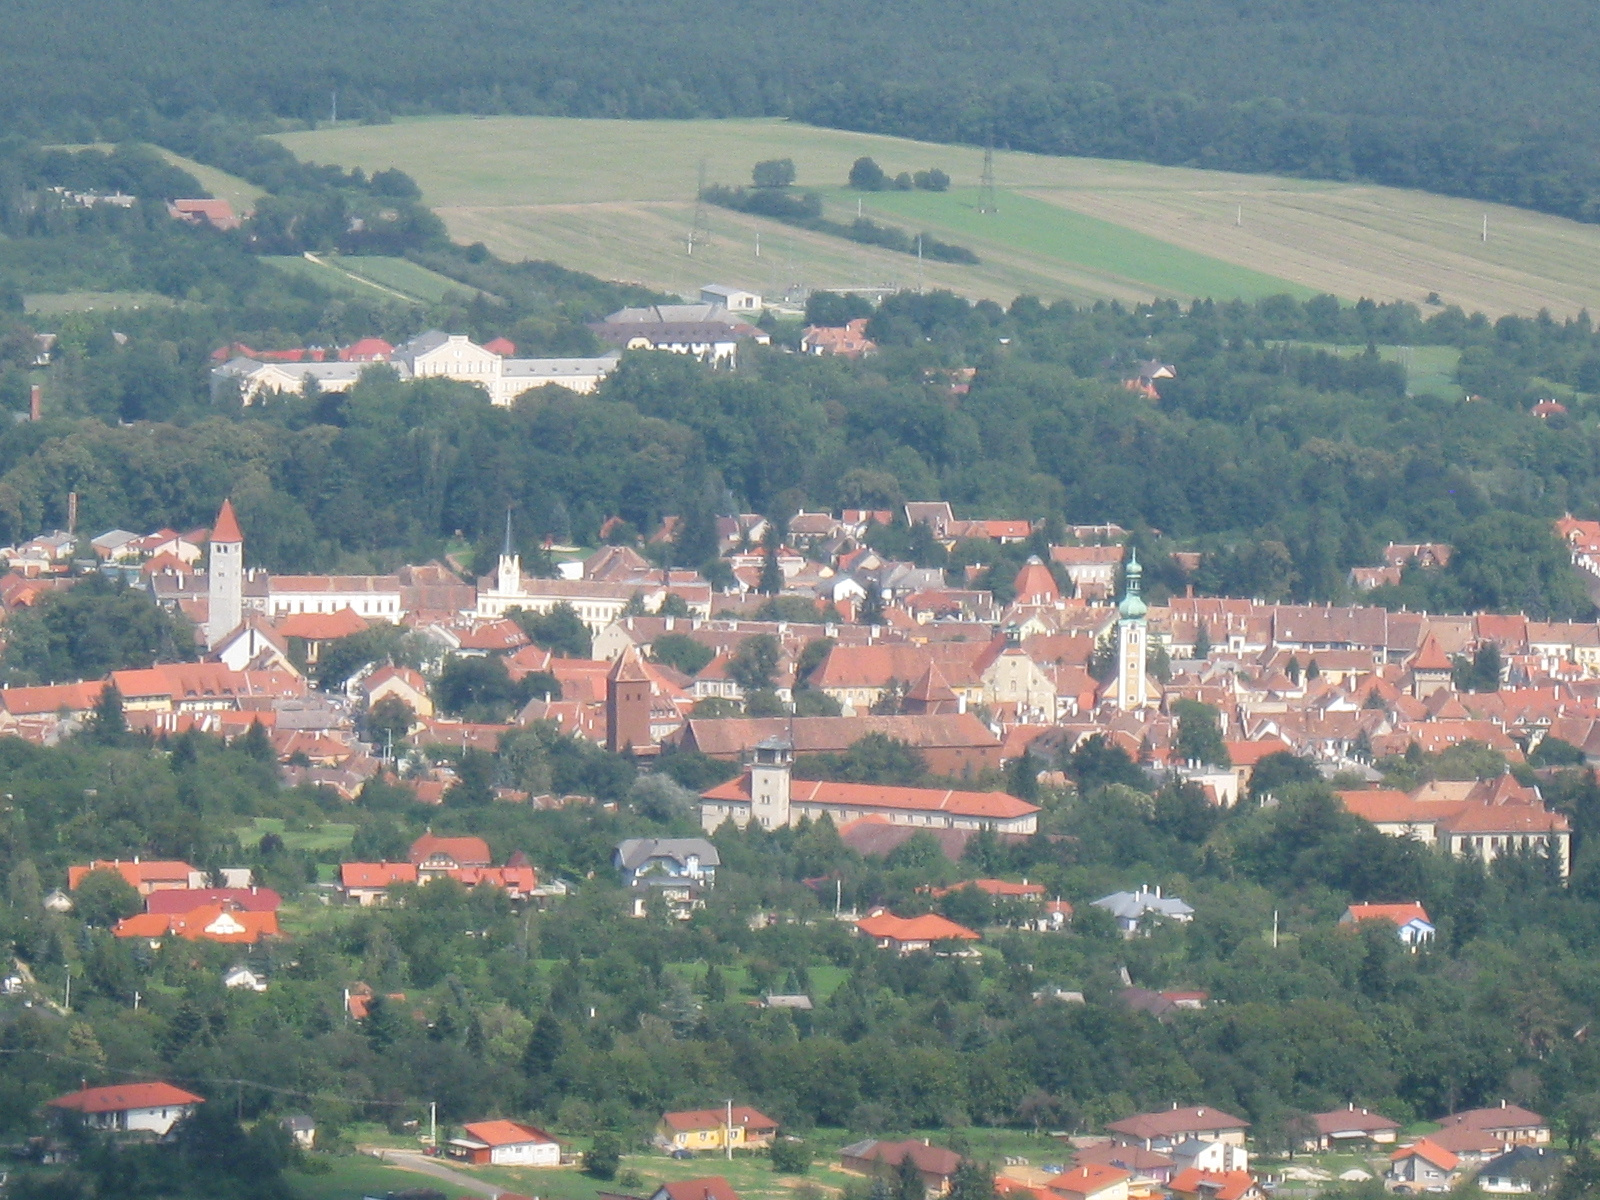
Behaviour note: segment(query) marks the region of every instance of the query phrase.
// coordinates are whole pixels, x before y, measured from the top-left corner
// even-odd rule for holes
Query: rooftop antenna
[[[997,213],[997,207],[993,155],[992,137],[985,146],[984,161],[980,185],[981,191],[979,212],[987,214]]]

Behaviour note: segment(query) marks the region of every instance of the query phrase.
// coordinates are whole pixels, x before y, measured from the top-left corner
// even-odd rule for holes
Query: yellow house
[[[657,1139],[674,1150],[704,1151],[724,1150],[731,1142],[733,1148],[759,1148],[767,1146],[777,1131],[777,1122],[748,1106],[736,1105],[722,1108],[664,1113],[657,1127]]]

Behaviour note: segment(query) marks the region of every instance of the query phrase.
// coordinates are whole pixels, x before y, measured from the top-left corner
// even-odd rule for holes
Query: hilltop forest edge
[[[248,121],[388,120],[394,115],[447,112],[662,118],[782,115],[822,125],[941,141],[1337,179],[1361,179],[1525,206],[1585,220],[1600,218],[1600,136],[1589,117],[1600,100],[1594,12],[1572,0],[1550,0],[1534,18],[1507,0],[1467,7],[1372,0],[1358,14],[1304,2],[1261,8],[1215,0],[1149,0],[1114,6],[1099,0],[1008,0],[976,16],[952,0],[870,10],[836,3],[719,12],[715,18],[686,4],[658,8],[642,27],[623,4],[558,1],[519,7],[463,0],[443,23],[419,0],[388,5],[379,21],[354,0],[315,6],[284,0],[174,1],[154,13],[134,0],[107,0],[82,20],[64,0],[24,0],[9,6],[0,49],[10,68],[0,83],[0,118],[7,128],[47,140],[164,140],[161,128],[170,121],[215,115]]]

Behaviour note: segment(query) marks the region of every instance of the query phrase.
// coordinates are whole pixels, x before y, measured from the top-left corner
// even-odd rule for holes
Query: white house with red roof
[[[561,1157],[560,1143],[540,1128],[513,1121],[501,1119],[465,1124],[461,1135],[448,1141],[446,1150],[451,1156],[476,1165],[559,1166]]]
[[[736,1148],[765,1147],[778,1131],[778,1122],[747,1105],[732,1105],[711,1109],[664,1112],[656,1128],[656,1142],[675,1150],[706,1151],[725,1149],[730,1144]]]
[[[1105,1129],[1120,1144],[1140,1146],[1144,1149],[1166,1152],[1191,1139],[1202,1141],[1223,1141],[1243,1147],[1249,1122],[1211,1106],[1194,1106],[1180,1107],[1174,1103],[1171,1109],[1137,1115],[1107,1123]]]
[[[1426,1138],[1397,1150],[1390,1157],[1388,1178],[1391,1183],[1426,1188],[1447,1188],[1454,1182],[1459,1161],[1456,1154]]]
[[[1433,940],[1437,931],[1420,901],[1393,904],[1351,904],[1339,921],[1343,925],[1358,925],[1363,922],[1377,920],[1390,922],[1395,926],[1401,943],[1413,949]]]
[[[48,1106],[60,1110],[80,1113],[91,1128],[121,1132],[145,1132],[164,1135],[180,1120],[192,1113],[205,1099],[164,1081],[87,1088],[48,1101]]]

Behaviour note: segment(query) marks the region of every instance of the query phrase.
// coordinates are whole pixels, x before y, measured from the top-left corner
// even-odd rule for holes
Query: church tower
[[[512,537],[512,520],[511,509],[507,509],[505,540],[498,564],[496,591],[503,595],[512,596],[520,594],[521,586],[520,557],[515,552]]]
[[[1146,708],[1149,702],[1147,673],[1147,607],[1141,597],[1142,569],[1134,552],[1125,573],[1126,592],[1119,606],[1118,637],[1118,707],[1124,711]]]
[[[608,674],[606,689],[607,749],[615,754],[631,748],[636,753],[653,751],[654,743],[651,734],[651,684],[636,648],[630,645],[626,647]]]
[[[243,537],[230,500],[225,498],[210,536],[208,568],[208,611],[205,633],[208,648],[215,647],[241,624],[243,619]]]

